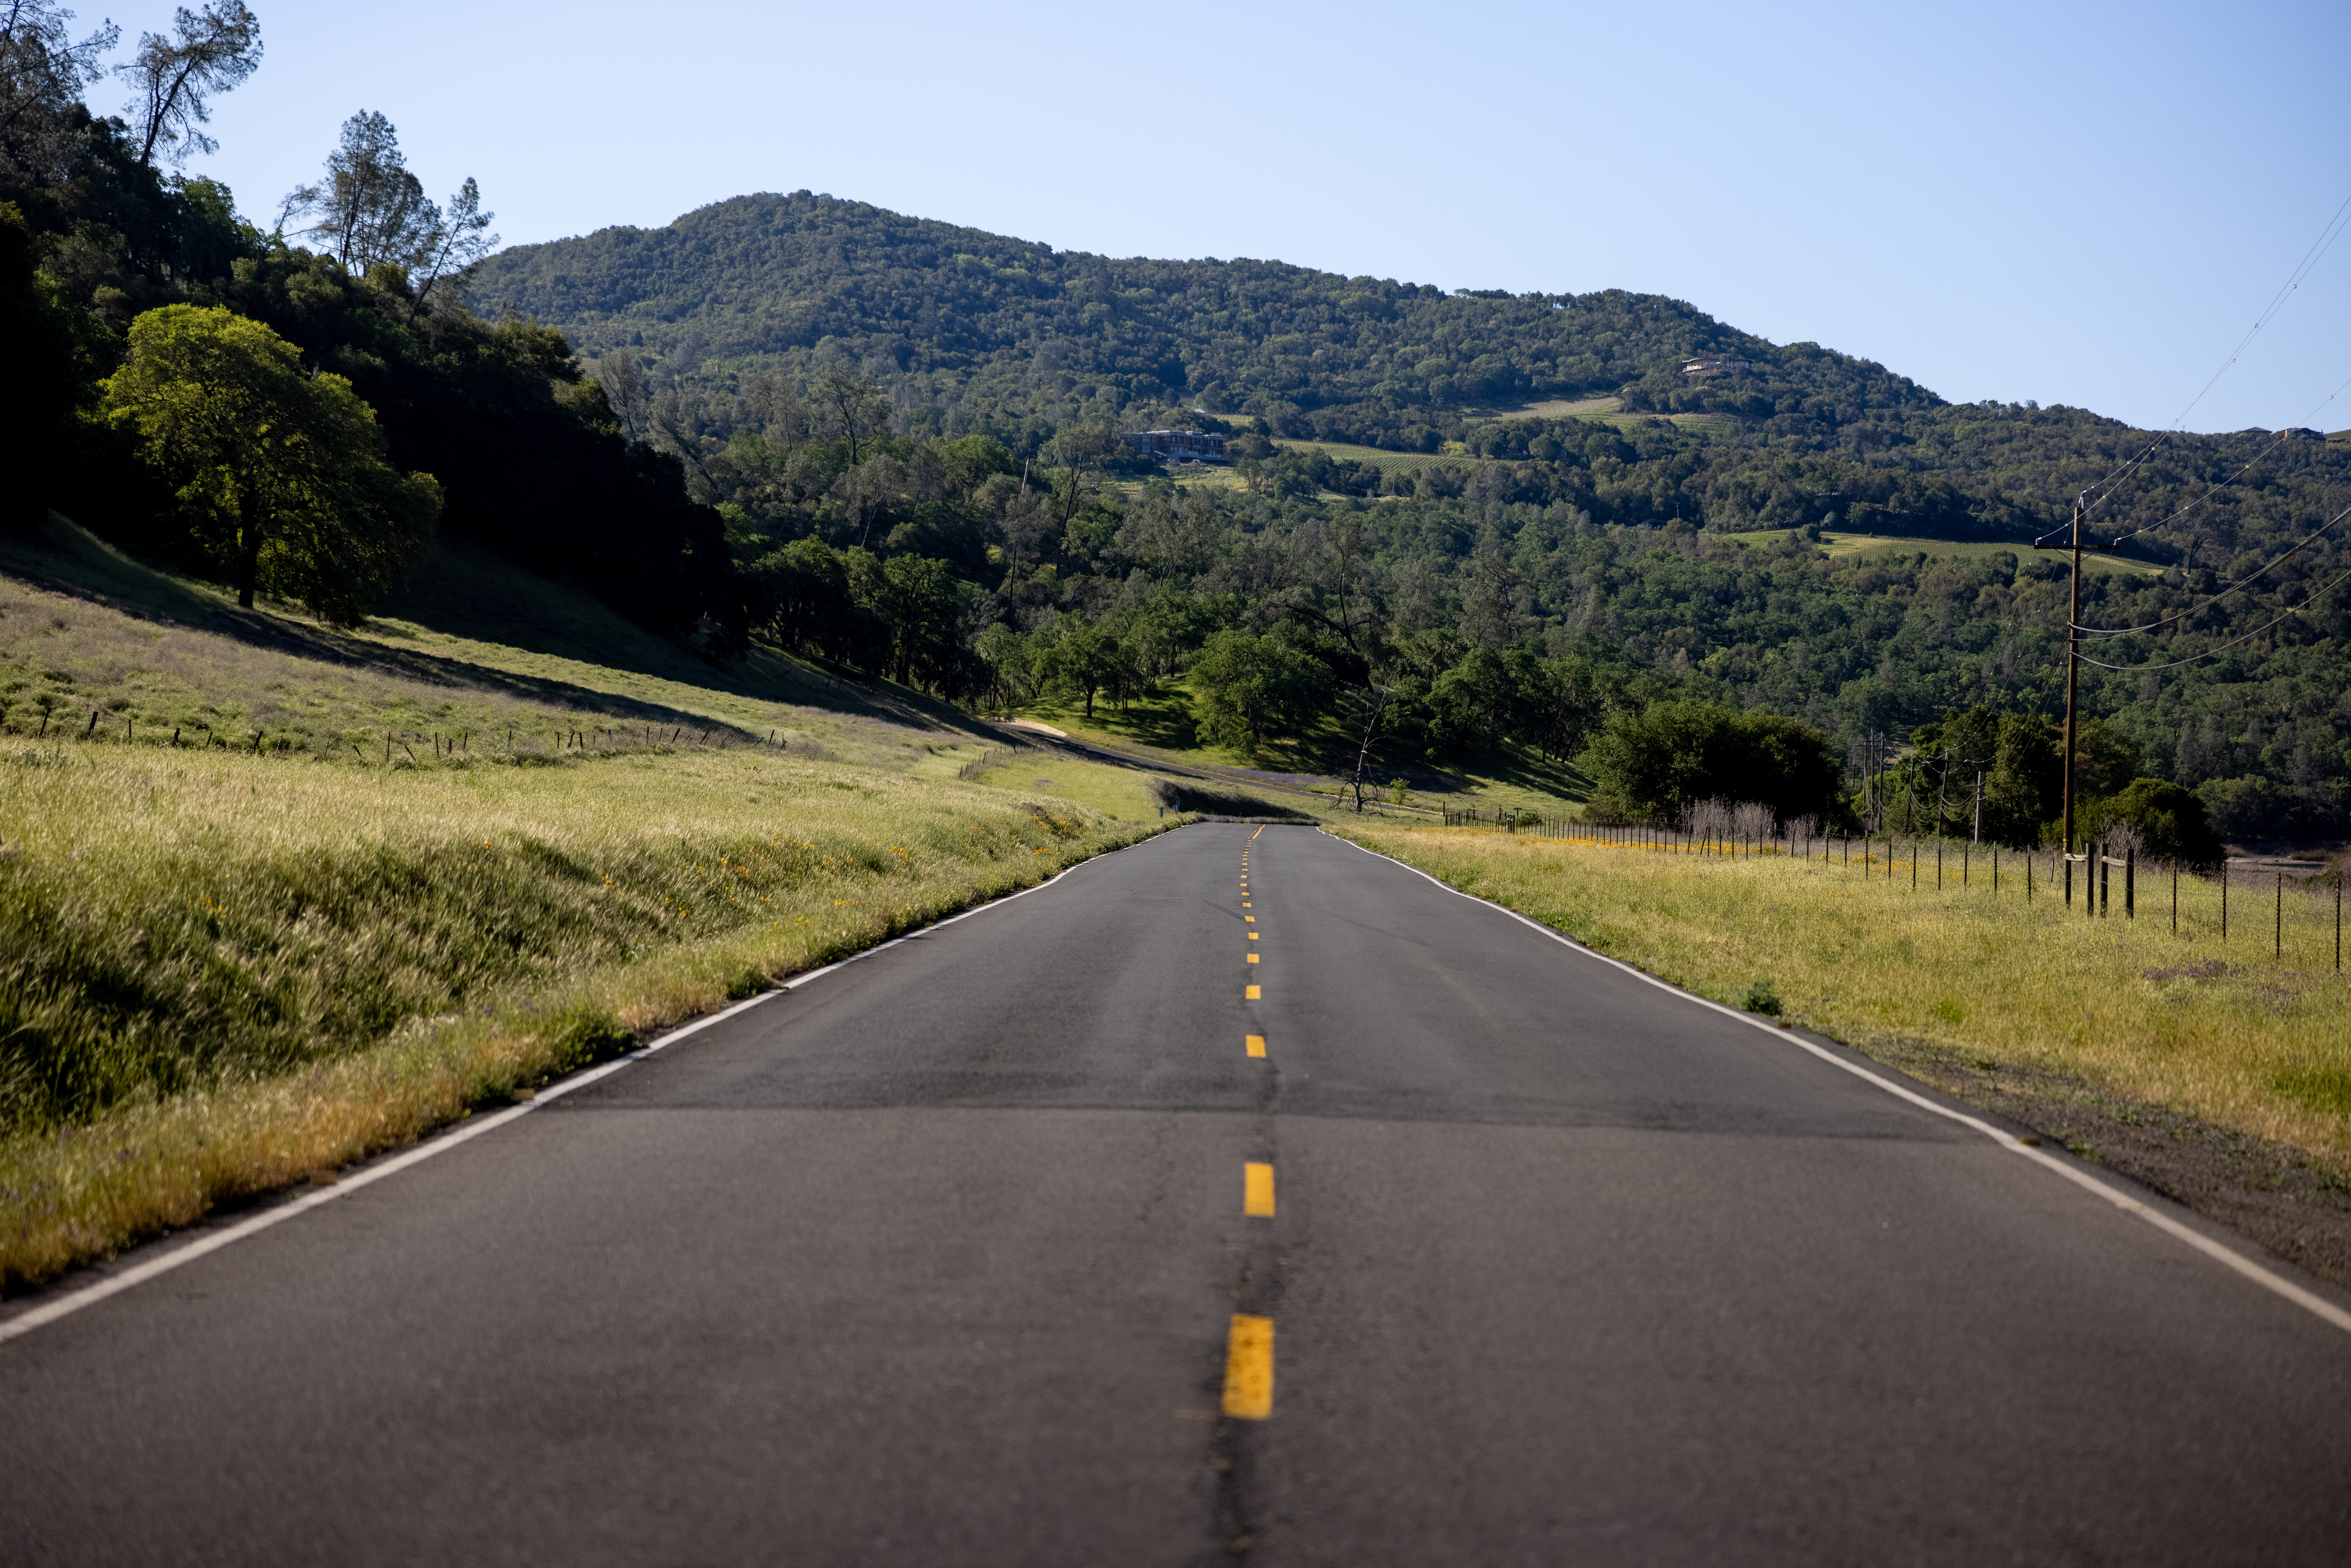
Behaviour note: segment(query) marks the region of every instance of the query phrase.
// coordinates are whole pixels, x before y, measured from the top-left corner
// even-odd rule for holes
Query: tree
[[[0,364],[8,367],[0,382],[0,528],[37,521],[61,492],[78,401],[72,335],[36,268],[32,236],[15,204],[0,202]]]
[[[2137,743],[2119,727],[2105,719],[2091,719],[2077,725],[2074,763],[2074,787],[2077,804],[2122,790],[2140,772],[2141,754]]]
[[[1070,614],[1056,624],[1054,641],[1042,652],[1041,671],[1051,685],[1081,694],[1085,719],[1092,722],[1095,695],[1105,689],[1121,697],[1138,679],[1131,650],[1109,627]]]
[[[885,558],[869,580],[870,606],[890,629],[889,675],[903,684],[915,685],[950,697],[961,695],[967,672],[960,601],[945,562],[931,558],[901,555]]]
[[[1332,682],[1328,666],[1269,637],[1258,637],[1238,631],[1222,631],[1209,637],[1190,671],[1200,711],[1199,728],[1205,740],[1254,754],[1266,742],[1303,736],[1325,712]]]
[[[2195,793],[2168,781],[2140,778],[2116,792],[2091,802],[2082,815],[2083,841],[2101,841],[2118,826],[2127,826],[2136,833],[2146,854],[2200,868],[2218,864],[2225,850],[2209,821],[2206,805]]]
[[[379,267],[396,268],[398,286],[410,293],[412,319],[435,286],[454,282],[469,274],[496,246],[496,236],[483,235],[494,214],[480,213],[478,185],[470,175],[444,210],[425,196],[420,180],[407,169],[393,124],[380,111],[361,110],[345,121],[338,148],[327,160],[323,182],[298,188],[287,196],[279,225],[301,215],[317,218],[304,233],[316,239],[353,276],[370,276]]]
[[[225,564],[243,606],[251,607],[257,590],[285,593],[337,623],[355,623],[429,543],[441,504],[439,486],[428,474],[401,475],[384,461],[384,439],[369,407],[340,375],[305,375],[296,349],[266,327],[221,308],[175,305],[145,313],[131,323],[124,365],[102,385],[110,422],[137,434],[144,458],[176,485],[175,499],[199,543]]]
[[[835,363],[823,367],[810,382],[806,400],[817,407],[826,428],[849,444],[849,461],[852,467],[861,461],[861,444],[886,426],[892,411],[880,382],[871,374]]]
[[[2058,816],[2062,796],[2062,758],[2057,733],[2047,718],[2039,714],[2013,713],[2002,716],[1999,725],[1994,764],[1985,782],[1985,831],[1992,840],[2023,849],[2039,844],[2043,825]]]
[[[139,162],[152,168],[160,143],[172,162],[183,162],[189,153],[217,152],[217,141],[195,128],[209,121],[208,98],[240,86],[257,68],[263,56],[259,23],[242,0],[211,0],[199,14],[182,6],[175,11],[173,37],[143,33],[133,60],[115,68],[115,74],[133,87],[133,97],[126,108],[134,134],[139,138]]]
[[[626,439],[641,442],[652,429],[651,388],[636,359],[624,349],[603,357],[596,364],[597,376],[605,392],[608,402]]]
[[[499,244],[500,235],[485,233],[495,214],[480,211],[478,184],[469,174],[421,244],[410,268],[413,297],[411,317],[439,295],[444,298],[454,297]]]
[[[1670,821],[1697,800],[1718,798],[1761,803],[1782,821],[1827,810],[1841,773],[1841,762],[1826,736],[1800,721],[1760,710],[1743,715],[1704,701],[1656,701],[1639,713],[1621,711],[1610,716],[1584,754],[1582,765],[1595,778],[1594,801],[1608,800],[1618,812],[1635,819]]]
[[[99,60],[119,42],[120,28],[110,21],[81,40],[72,42],[68,26],[76,13],[57,6],[50,0],[0,0],[0,183],[16,184],[29,177],[47,180],[61,179],[81,139],[74,120],[82,88],[104,75]]]

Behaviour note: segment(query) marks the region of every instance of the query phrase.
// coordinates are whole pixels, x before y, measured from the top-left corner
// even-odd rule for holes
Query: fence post
[[[2230,878],[2230,862],[2225,854],[2220,868],[2221,877],[2220,898],[2220,938],[2225,945],[2228,933],[2228,896]]]
[[[2275,922],[2273,933],[2273,960],[2282,959],[2283,873],[2281,869],[2276,873],[2276,892]]]
[[[2125,862],[2126,919],[2135,920],[2135,883],[2136,846],[2130,846],[2126,848]]]

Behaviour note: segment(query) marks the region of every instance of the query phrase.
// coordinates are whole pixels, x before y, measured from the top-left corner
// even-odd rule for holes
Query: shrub
[[[2204,802],[2194,793],[2178,784],[2142,777],[2115,794],[2092,801],[2083,813],[2083,836],[2093,842],[2124,827],[2135,833],[2146,854],[2198,867],[2216,865],[2222,857],[2223,846],[2209,822]]]

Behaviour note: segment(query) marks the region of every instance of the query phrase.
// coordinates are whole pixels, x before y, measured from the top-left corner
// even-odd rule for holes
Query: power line
[[[2351,570],[2347,570],[2306,597],[2302,603],[2290,608],[2262,625],[2207,651],[2181,659],[2156,664],[2125,666],[2104,663],[2075,653],[2074,656],[2082,662],[2105,669],[2124,673],[2145,673],[2177,667],[2209,658],[2257,636],[2293,616],[2301,613],[2318,600],[2351,578]]]
[[[2346,507],[2305,538],[2257,570],[2209,597],[2201,603],[2142,626],[2111,629],[2071,625],[2071,631],[2088,636],[2118,636],[2150,632],[2193,615],[2243,588],[2314,542],[2351,514],[2351,507]]]
[[[2347,197],[2325,225],[2314,244],[2210,379],[2176,416],[2170,426],[2144,450],[2089,488],[2100,492],[2091,509],[2102,505],[2116,485],[2171,439],[2190,412],[2206,397],[2262,328],[2299,289],[2301,284],[2351,221],[2351,197]]]
[[[2211,482],[2203,493],[2157,521],[2116,537],[2103,544],[2087,547],[2097,550],[2110,550],[2137,537],[2167,526],[2210,498],[2220,489],[2239,480],[2259,462],[2288,439],[2293,429],[2309,424],[2346,389],[2351,389],[2351,381],[2346,381],[2294,424],[2280,429],[2268,445],[2261,449],[2234,473],[2222,479]],[[2062,530],[2053,530],[2044,539]]]

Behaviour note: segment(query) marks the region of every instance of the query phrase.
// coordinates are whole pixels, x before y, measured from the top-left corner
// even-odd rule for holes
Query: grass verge
[[[292,757],[14,743],[0,751],[0,1290],[38,1279],[232,1202],[414,1138],[475,1105],[619,1051],[650,1031],[1154,831],[1072,805],[1024,803],[994,790],[748,750],[371,772]]]
[[[2179,936],[2170,930],[2168,883],[2143,887],[2139,916],[2090,920],[2041,886],[2029,904],[2012,860],[1995,895],[1978,860],[1969,886],[1934,891],[1931,862],[1914,892],[1905,864],[1890,881],[1882,857],[1870,869],[1775,858],[1720,860],[1627,847],[1461,830],[1333,830],[1706,997],[1780,1014],[1896,1063],[1933,1053],[1980,1075],[2038,1072],[2301,1153],[2338,1184],[2351,1176],[2351,983],[2335,969],[2328,903],[2287,897],[2282,959],[2273,959],[2273,901],[2233,894],[2230,938],[2219,936],[2218,887],[2190,879],[2182,885]]]

